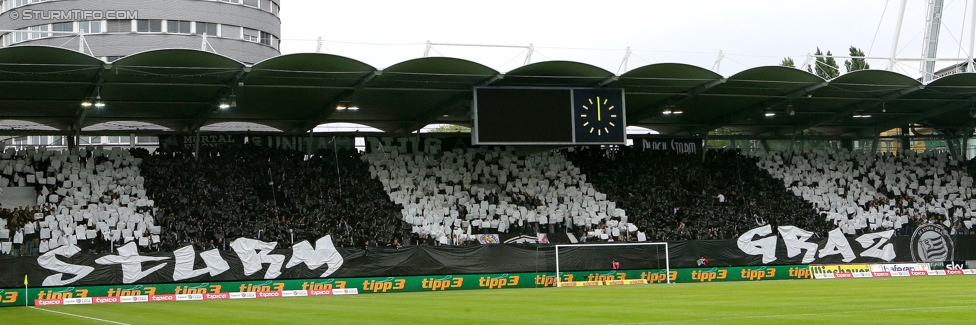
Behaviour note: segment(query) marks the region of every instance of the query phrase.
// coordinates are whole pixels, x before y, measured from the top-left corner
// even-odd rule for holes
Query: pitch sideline
[[[32,306],[30,308],[37,310],[53,313],[76,317],[81,318],[98,321],[108,323],[122,325],[130,325],[130,324],[118,322],[103,319],[68,313],[45,309]]]

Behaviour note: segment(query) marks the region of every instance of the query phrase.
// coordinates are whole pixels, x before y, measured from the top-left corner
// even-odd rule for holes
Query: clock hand
[[[598,121],[602,121],[601,112],[601,108],[600,110],[601,103],[599,95],[597,98],[597,105]]]

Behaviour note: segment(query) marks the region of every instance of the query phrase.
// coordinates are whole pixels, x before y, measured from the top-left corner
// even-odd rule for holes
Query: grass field
[[[949,277],[928,277],[709,283],[606,287],[486,290],[381,294],[323,297],[75,306],[34,308],[14,307],[0,309],[0,324],[196,324],[558,324],[825,324],[896,324],[919,323],[946,324],[973,324],[976,320],[976,276],[953,276]]]

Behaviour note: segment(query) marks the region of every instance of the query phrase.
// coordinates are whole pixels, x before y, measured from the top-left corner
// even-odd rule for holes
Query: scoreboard
[[[626,144],[626,125],[624,93],[622,89],[586,88],[544,88],[484,87],[474,89],[473,111],[474,115],[472,142],[477,145],[573,145]]]

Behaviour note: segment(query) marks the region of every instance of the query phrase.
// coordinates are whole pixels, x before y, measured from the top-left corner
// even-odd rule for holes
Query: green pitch
[[[483,290],[438,292],[375,294],[351,296],[128,304],[34,308],[14,307],[0,309],[0,324],[111,324],[105,321],[128,324],[447,324],[693,324],[904,324],[912,323],[972,324],[976,316],[976,276],[931,277],[707,283],[605,287]],[[96,318],[104,321],[83,318],[78,316]]]

